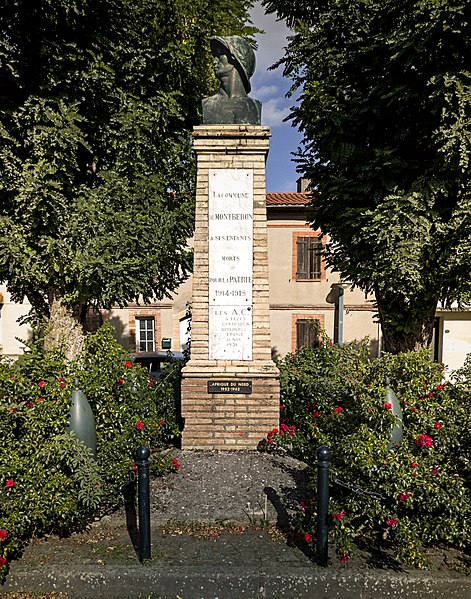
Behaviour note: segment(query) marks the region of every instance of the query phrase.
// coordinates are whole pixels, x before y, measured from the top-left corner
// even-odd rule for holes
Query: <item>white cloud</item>
[[[265,10],[258,1],[251,12],[253,24],[264,31],[266,33],[255,36],[258,44],[258,50],[256,54],[257,62],[257,70],[261,71],[265,71],[284,56],[284,48],[287,44],[286,39],[290,32],[283,21],[277,21],[274,15],[266,16]]]
[[[288,106],[283,106],[283,98],[273,98],[263,103],[262,108],[262,124],[267,126],[276,127],[282,124],[284,119],[288,116],[290,110]]]
[[[251,94],[253,98],[260,99],[276,95],[280,95],[279,89],[277,85],[261,85],[263,86],[253,88]]]
[[[284,22],[278,22],[274,15],[266,15],[264,10],[258,1],[251,12],[253,24],[266,32],[265,34],[256,36],[258,47],[256,54],[257,65],[254,75],[251,80],[253,90],[251,97],[262,100],[262,124],[273,128],[267,164],[267,190],[272,191],[292,191],[296,189],[296,181],[299,176],[296,171],[296,166],[291,155],[299,146],[301,135],[287,122],[282,122],[295,102],[294,98],[284,98],[290,87],[290,81],[282,76],[282,67],[272,71],[266,70],[284,56],[284,49],[287,45],[287,37],[290,33]]]

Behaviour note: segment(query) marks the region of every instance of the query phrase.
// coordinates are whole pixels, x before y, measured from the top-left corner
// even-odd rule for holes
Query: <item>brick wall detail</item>
[[[279,425],[279,382],[277,378],[251,378],[252,382],[252,394],[208,394],[207,389],[208,378],[183,379],[182,388],[182,412],[184,416],[184,428],[182,438],[183,448],[225,450],[256,450],[261,440],[266,438],[267,432]]]
[[[203,125],[194,128],[194,145],[197,157],[197,177],[192,312],[191,358],[183,370],[182,393],[182,413],[185,423],[182,440],[183,447],[189,449],[255,449],[270,428],[279,425],[279,373],[271,358],[268,273],[268,247],[267,234],[265,164],[269,146],[270,131],[268,127],[248,125]],[[209,169],[251,169],[253,173],[253,302],[252,361],[220,360],[209,360],[208,235],[208,215]],[[208,379],[227,380],[231,378],[252,379],[252,394],[207,394]]]

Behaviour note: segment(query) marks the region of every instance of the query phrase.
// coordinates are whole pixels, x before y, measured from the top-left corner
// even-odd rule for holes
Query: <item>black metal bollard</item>
[[[139,557],[140,561],[151,559],[151,544],[150,521],[150,451],[148,447],[140,446],[136,452],[136,464],[138,471],[138,501],[139,523]]]
[[[318,482],[317,487],[317,532],[316,537],[317,558],[319,565],[326,566],[328,562],[328,523],[329,491],[329,472],[331,452],[328,448],[322,446],[317,449]]]

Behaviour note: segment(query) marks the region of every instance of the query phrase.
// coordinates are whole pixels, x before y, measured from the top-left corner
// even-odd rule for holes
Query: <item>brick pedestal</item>
[[[186,449],[255,449],[260,441],[266,437],[267,432],[279,424],[279,373],[271,358],[268,275],[268,255],[266,221],[266,197],[265,164],[269,146],[270,131],[268,127],[249,125],[204,125],[194,128],[194,145],[197,156],[197,186],[192,311],[191,358],[183,370],[182,393],[182,414],[184,421],[182,445]],[[248,169],[253,171],[253,261],[252,284],[252,360],[209,360],[209,310],[208,209],[209,169]],[[209,392],[207,383],[231,380],[236,388],[238,381],[251,385],[250,393]]]

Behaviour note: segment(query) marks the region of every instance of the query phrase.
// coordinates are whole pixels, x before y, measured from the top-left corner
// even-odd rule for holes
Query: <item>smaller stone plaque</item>
[[[233,380],[220,380],[208,381],[208,393],[211,394],[252,394],[252,380]]]

